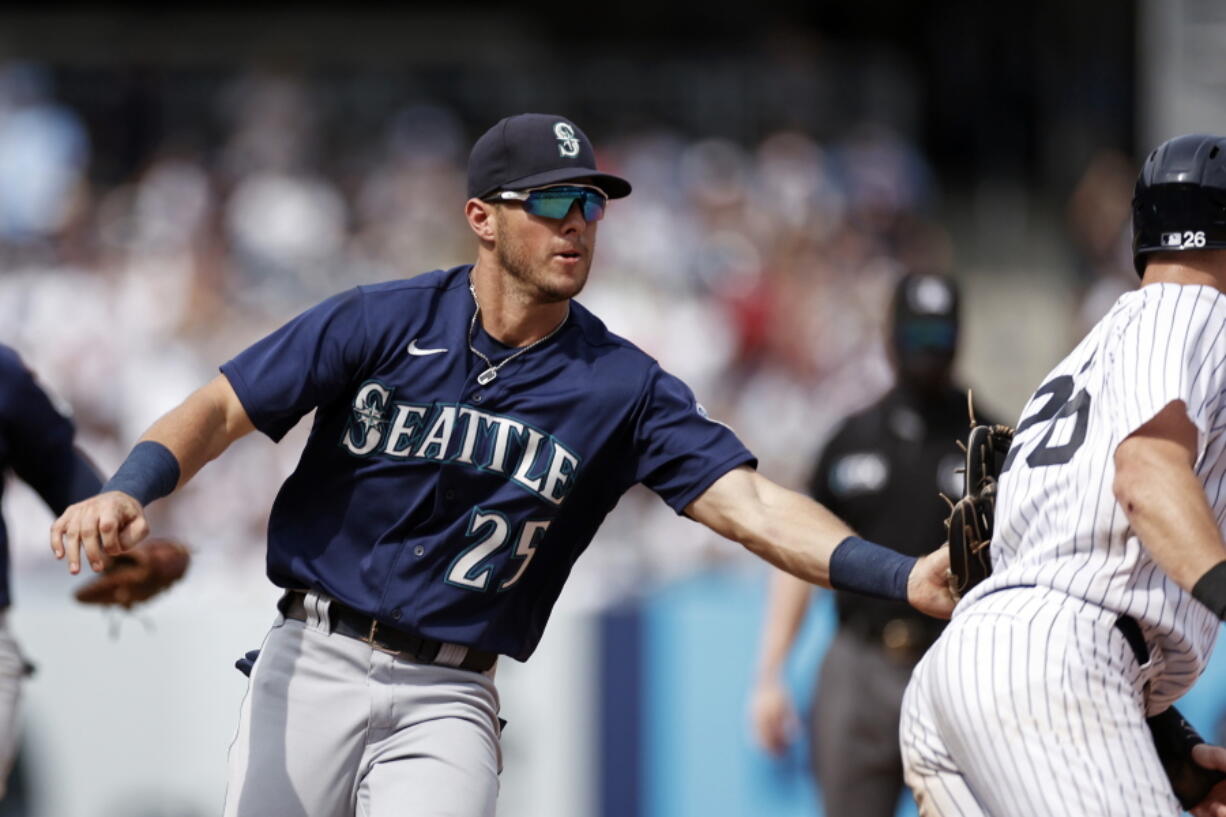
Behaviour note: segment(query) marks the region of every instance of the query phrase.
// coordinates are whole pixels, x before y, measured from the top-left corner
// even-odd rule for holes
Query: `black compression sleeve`
[[[1204,604],[1222,620],[1226,620],[1226,559],[1208,570],[1196,583],[1191,591],[1194,598]]]

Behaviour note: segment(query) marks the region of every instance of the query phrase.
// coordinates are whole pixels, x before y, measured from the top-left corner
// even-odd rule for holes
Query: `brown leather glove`
[[[75,591],[75,598],[83,604],[116,605],[128,609],[151,598],[174,584],[185,574],[191,559],[189,550],[182,544],[164,539],[149,539],[133,548],[109,559],[106,567],[97,577]]]
[[[973,425],[967,439],[964,496],[953,505],[946,523],[950,550],[950,590],[957,600],[991,573],[990,541],[993,533],[997,483],[1012,441],[1013,429],[1002,425]]]

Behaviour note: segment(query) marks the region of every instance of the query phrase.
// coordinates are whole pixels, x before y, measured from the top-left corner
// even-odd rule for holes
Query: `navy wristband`
[[[130,495],[144,506],[155,500],[171,493],[178,484],[180,473],[179,463],[170,450],[160,443],[146,440],[137,444],[117,471],[102,487],[101,492],[116,490]]]
[[[836,589],[849,591],[881,599],[907,601],[907,589],[908,579],[917,559],[855,536],[849,536],[836,547],[830,558],[829,575],[831,586]]]
[[[1217,615],[1220,620],[1226,621],[1226,559],[1208,570],[1196,583],[1191,591],[1193,596]]]

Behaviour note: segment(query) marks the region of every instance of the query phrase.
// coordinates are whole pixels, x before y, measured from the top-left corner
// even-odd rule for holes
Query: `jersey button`
[[[394,609],[391,614],[392,620],[400,620],[401,616],[401,611],[398,609]]]
[[[425,550],[424,546],[420,545],[415,546],[414,550],[414,554],[419,557],[425,554]]]
[[[483,392],[476,392],[471,396],[471,400],[475,403],[479,403],[483,401],[484,396]]]

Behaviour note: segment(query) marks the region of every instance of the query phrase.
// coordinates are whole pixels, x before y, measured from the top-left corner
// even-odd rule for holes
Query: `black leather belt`
[[[1150,653],[1139,624],[1135,619],[1127,615],[1121,615],[1116,621],[1114,626],[1124,635],[1134,653],[1139,665],[1143,666],[1149,661]]]
[[[498,657],[496,653],[467,648],[463,658],[457,665],[438,660],[445,645],[443,642],[392,628],[335,600],[330,600],[327,616],[331,626],[330,632],[361,640],[380,650],[395,654],[418,663],[445,665],[476,672],[484,672],[493,667]],[[286,591],[278,603],[278,609],[288,619],[306,621],[305,593],[301,591]]]

